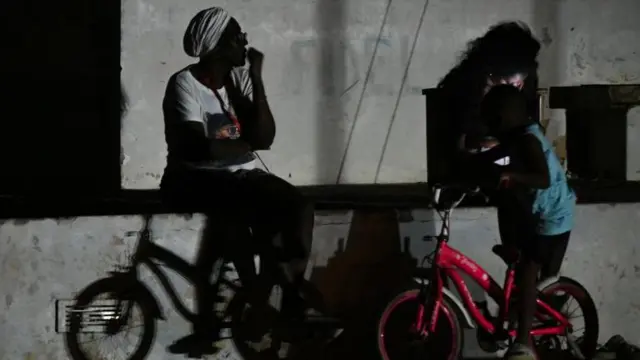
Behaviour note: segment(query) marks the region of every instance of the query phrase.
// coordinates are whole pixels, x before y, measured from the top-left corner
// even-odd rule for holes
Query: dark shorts
[[[541,278],[546,278],[552,276],[556,276],[560,271],[568,245],[571,231],[556,235],[541,235],[536,233],[535,222],[531,217],[512,209],[506,208],[498,208],[498,214],[499,230],[502,243],[506,245],[511,245],[516,247],[521,251],[523,256],[540,264],[541,266]]]

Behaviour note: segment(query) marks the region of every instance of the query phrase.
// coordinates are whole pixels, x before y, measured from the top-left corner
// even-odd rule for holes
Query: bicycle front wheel
[[[115,278],[105,278],[92,283],[79,293],[71,309],[67,331],[64,336],[66,345],[70,358],[74,360],[97,360],[112,359],[141,360],[145,359],[152,347],[156,331],[156,319],[152,310],[156,305],[155,300],[142,291],[131,291],[123,292],[122,282]],[[127,339],[122,344],[114,345],[114,339],[123,337]],[[124,307],[129,309],[127,319],[122,319]],[[131,341],[129,336],[133,333],[137,341]],[[106,342],[106,349],[99,344]],[[91,340],[83,340],[86,335]]]
[[[413,358],[418,358],[428,360],[457,360],[460,356],[462,351],[463,335],[460,321],[455,310],[449,299],[443,298],[435,332],[426,335],[418,333],[415,329],[415,324],[420,312],[425,310],[419,298],[419,288],[410,288],[399,293],[385,308],[380,318],[377,333],[377,342],[378,350],[382,360],[397,360]],[[427,321],[428,314],[422,314],[426,318],[422,321]]]

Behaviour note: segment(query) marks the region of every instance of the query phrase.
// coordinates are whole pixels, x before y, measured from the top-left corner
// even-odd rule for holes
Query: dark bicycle
[[[149,354],[155,338],[157,319],[165,320],[162,310],[157,299],[149,289],[139,278],[138,266],[144,264],[157,278],[180,315],[192,323],[198,315],[187,309],[161,267],[167,265],[194,285],[198,274],[193,266],[172,252],[153,243],[149,227],[151,216],[145,216],[145,224],[139,235],[137,244],[129,265],[109,273],[108,277],[95,281],[79,292],[71,309],[65,340],[70,357],[75,360],[90,360],[105,359],[104,354],[94,358],[90,351],[82,350],[79,336],[87,332],[99,332],[107,336],[112,336],[128,329],[127,324],[132,321],[134,308],[139,308],[143,335],[137,344],[131,348],[132,353],[124,358],[130,360],[143,360]],[[284,275],[277,264],[271,246],[256,246],[257,242],[248,242],[254,246],[244,249],[241,257],[235,256],[231,262],[226,255],[226,246],[221,245],[222,251],[215,269],[211,291],[219,297],[221,289],[225,288],[233,290],[233,295],[222,311],[215,312],[218,318],[216,334],[212,334],[212,339],[225,340],[219,335],[222,330],[230,330],[232,340],[237,350],[245,359],[265,353],[282,354],[285,348],[283,339],[278,334],[277,305],[272,303],[264,317],[269,319],[270,333],[266,334],[268,345],[260,349],[246,336],[250,330],[244,324],[245,311],[253,304],[248,294],[255,294],[256,289],[246,289],[242,284],[260,284],[260,291],[272,291],[274,286],[282,283]],[[314,337],[322,337],[326,343],[336,337],[341,330],[338,320],[324,317],[307,317],[297,332],[304,335],[304,339],[295,339],[301,341]],[[100,312],[90,311],[92,303],[101,295],[107,295],[111,305],[100,305]],[[238,275],[235,280],[230,274],[236,270]],[[247,227],[244,232],[250,238],[250,231]],[[128,350],[119,345],[119,352]],[[84,330],[90,326],[94,330]]]

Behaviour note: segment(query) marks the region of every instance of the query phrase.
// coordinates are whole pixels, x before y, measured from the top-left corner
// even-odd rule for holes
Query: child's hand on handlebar
[[[509,188],[512,181],[512,174],[508,172],[505,172],[500,175],[498,187],[500,189],[504,189]]]
[[[491,137],[487,137],[480,142],[481,147],[490,149],[494,147],[499,145],[501,143],[496,139]]]
[[[500,143],[497,139],[490,137],[488,137],[483,139],[480,143],[480,152],[488,151],[489,150],[499,145]]]

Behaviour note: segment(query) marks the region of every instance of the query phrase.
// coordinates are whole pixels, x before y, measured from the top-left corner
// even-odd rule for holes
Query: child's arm
[[[525,170],[521,172],[505,172],[501,177],[501,181],[512,181],[531,188],[538,189],[544,189],[550,187],[550,176],[546,158],[539,140],[533,135],[527,134],[517,141],[518,149],[524,163]]]

